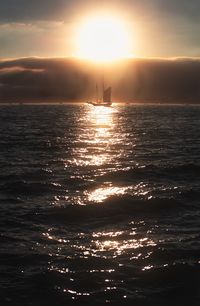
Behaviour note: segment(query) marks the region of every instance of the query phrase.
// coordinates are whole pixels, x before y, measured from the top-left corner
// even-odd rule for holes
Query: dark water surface
[[[140,106],[116,105],[111,108],[97,107],[86,105],[59,105],[31,106],[0,106],[0,298],[0,305],[30,305],[34,306],[53,305],[200,305],[200,106]]]

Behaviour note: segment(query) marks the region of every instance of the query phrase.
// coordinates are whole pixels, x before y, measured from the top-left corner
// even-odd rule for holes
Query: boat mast
[[[104,92],[105,88],[104,81],[104,72],[103,70],[102,77],[102,100],[104,103]]]
[[[97,103],[99,98],[98,95],[98,85],[96,83],[96,101]]]

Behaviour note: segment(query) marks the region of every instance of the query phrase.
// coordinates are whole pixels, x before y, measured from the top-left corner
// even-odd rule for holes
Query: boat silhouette
[[[102,84],[102,91],[101,98],[99,98],[98,90],[98,86],[96,83],[96,100],[92,101],[88,101],[87,103],[92,105],[95,106],[106,106],[110,107],[112,104],[111,96],[112,90],[112,88],[110,87],[105,88],[104,82],[104,78],[103,77]]]

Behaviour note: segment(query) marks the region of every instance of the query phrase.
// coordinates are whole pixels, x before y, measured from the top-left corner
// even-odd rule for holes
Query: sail
[[[110,102],[111,104],[111,87],[108,87],[108,88],[104,90],[103,95],[103,102]]]

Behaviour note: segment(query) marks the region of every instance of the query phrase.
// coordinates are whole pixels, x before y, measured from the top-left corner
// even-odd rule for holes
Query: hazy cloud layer
[[[94,97],[95,83],[100,81],[102,72],[97,66],[93,66],[81,61],[73,59],[56,58],[21,58],[23,59],[5,60],[0,61],[0,102],[30,102],[34,101],[38,102],[65,101],[82,101]],[[113,99],[118,101],[145,102],[155,102],[162,103],[166,102],[173,103],[200,103],[200,60],[185,58],[173,60],[147,60],[136,59],[124,61],[123,63],[107,66],[104,71],[106,83],[113,86]]]

